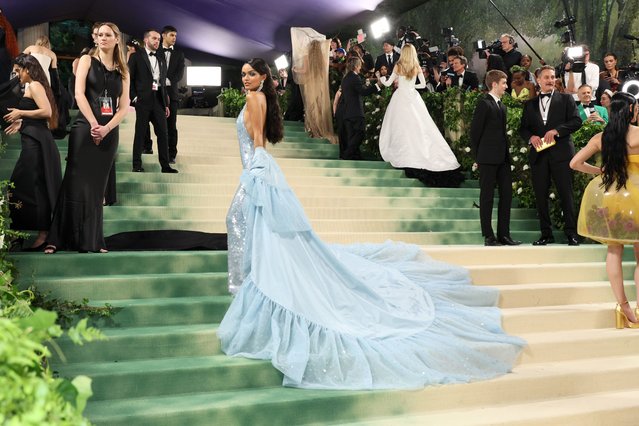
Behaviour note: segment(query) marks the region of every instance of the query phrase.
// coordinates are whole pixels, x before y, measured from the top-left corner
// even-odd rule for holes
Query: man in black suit
[[[467,69],[467,60],[465,56],[458,56],[453,59],[451,66],[452,71],[442,75],[444,83],[437,86],[437,91],[442,92],[451,87],[460,87],[461,91],[477,90],[479,85],[478,77],[475,73]]]
[[[177,36],[177,29],[172,26],[165,26],[162,31],[162,50],[167,66],[166,89],[169,99],[169,109],[170,113],[167,118],[169,162],[174,165],[177,154],[178,133],[177,128],[177,114],[179,103],[178,83],[183,79],[185,67],[185,62],[184,53],[180,50],[175,48]]]
[[[512,183],[511,162],[508,146],[508,138],[506,132],[506,107],[501,103],[501,98],[507,89],[507,75],[499,70],[492,70],[487,73],[486,80],[486,86],[490,88],[489,93],[481,98],[476,105],[470,130],[471,148],[473,156],[479,168],[480,178],[480,218],[482,234],[485,239],[485,246],[512,245],[518,245],[522,242],[513,240],[510,236],[510,213],[512,197]],[[492,214],[495,184],[499,191],[497,238],[492,227]]]
[[[394,45],[392,41],[386,40],[383,44],[383,54],[378,56],[375,63],[375,72],[379,71],[382,66],[386,66],[389,77],[392,72],[394,67],[394,66],[399,59],[400,58],[400,54],[394,51]]]
[[[346,68],[347,72],[341,84],[341,89],[340,102],[343,102],[341,115],[343,119],[343,128],[340,140],[340,158],[348,160],[360,160],[360,146],[365,134],[365,125],[363,103],[362,97],[377,92],[381,90],[377,84],[366,87],[363,83],[359,73],[363,64],[360,59],[356,57],[352,57],[347,60]]]
[[[572,95],[555,92],[555,69],[550,66],[542,66],[539,75],[540,95],[525,103],[521,121],[520,132],[521,137],[530,144],[529,157],[532,174],[532,178],[541,230],[541,237],[532,245],[545,245],[555,242],[552,232],[548,200],[552,176],[560,198],[565,223],[564,229],[569,245],[579,245],[576,229],[576,220],[573,202],[573,176],[569,164],[575,150],[570,135],[581,127],[581,120]]]
[[[160,33],[155,30],[147,30],[144,34],[144,49],[132,54],[128,63],[130,75],[130,97],[135,106],[136,114],[136,120],[133,150],[133,172],[144,172],[141,157],[149,121],[153,124],[157,142],[159,160],[163,173],[177,173],[177,170],[171,168],[169,164],[167,124],[167,118],[169,114],[168,99],[165,86],[166,78],[166,63],[163,56],[156,53],[160,43]]]

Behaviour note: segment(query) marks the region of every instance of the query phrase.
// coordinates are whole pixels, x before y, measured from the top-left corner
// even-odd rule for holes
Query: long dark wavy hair
[[[44,87],[46,95],[51,107],[51,116],[48,120],[49,128],[53,129],[57,128],[58,122],[58,111],[52,89],[41,65],[35,57],[29,54],[23,54],[18,55],[14,60],[13,63],[19,67],[26,70],[33,81],[37,81]]]
[[[628,177],[627,166],[628,160],[626,136],[637,106],[637,100],[630,94],[622,92],[618,92],[612,98],[610,106],[610,112],[609,121],[604,129],[602,137],[602,183],[606,191],[615,183],[617,192],[625,186]]]
[[[283,124],[281,112],[275,87],[270,68],[264,59],[258,58],[253,58],[246,62],[250,66],[261,75],[267,75],[261,90],[266,95],[267,108],[264,132],[265,130],[266,139],[273,144],[282,140],[283,136]]]

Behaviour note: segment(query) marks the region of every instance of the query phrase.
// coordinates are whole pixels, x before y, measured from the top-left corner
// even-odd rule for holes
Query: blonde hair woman
[[[407,176],[417,178],[428,186],[457,187],[463,180],[463,176],[459,170],[460,166],[449,146],[429,114],[425,104],[416,89],[425,88],[426,82],[414,46],[407,44],[402,48],[400,57],[389,78],[378,77],[385,86],[390,86],[397,79],[399,87],[394,93],[386,110],[379,138],[379,148],[383,159],[395,167],[405,169]],[[414,82],[416,77],[419,83]]]
[[[37,39],[34,45],[31,45],[24,49],[23,53],[31,55],[36,58],[42,67],[50,85],[52,82],[50,74],[50,70],[55,70],[57,73],[57,56],[51,49],[49,38],[43,35]],[[54,93],[56,90],[54,87]]]
[[[80,111],[70,133],[66,170],[60,196],[57,202],[45,252],[49,254],[61,249],[77,250],[81,252],[106,252],[103,231],[103,198],[110,170],[113,164],[118,145],[118,126],[126,114],[129,106],[129,73],[124,57],[125,48],[118,27],[112,23],[103,23],[99,28],[97,39],[97,47],[89,55],[81,56],[77,70],[75,89],[75,97]]]

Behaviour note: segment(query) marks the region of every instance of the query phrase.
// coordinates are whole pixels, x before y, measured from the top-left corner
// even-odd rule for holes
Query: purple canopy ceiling
[[[290,26],[310,26],[321,32],[333,30],[361,13],[374,10],[383,0],[177,0],[173,1],[159,0],[101,0],[6,0],[1,3],[3,12],[16,29],[50,21],[69,19],[83,19],[91,21],[111,21],[116,23],[123,32],[139,38],[146,28],[160,28],[165,25],[174,25],[178,30],[178,45],[227,58],[244,59],[254,56],[261,56],[272,59],[279,54],[290,50]]]

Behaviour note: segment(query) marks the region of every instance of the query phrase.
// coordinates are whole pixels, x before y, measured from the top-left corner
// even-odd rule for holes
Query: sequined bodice
[[[243,168],[246,169],[250,163],[254,153],[254,142],[250,137],[246,128],[244,124],[244,116],[245,106],[239,114],[236,122],[237,132],[239,142],[240,154]]]

